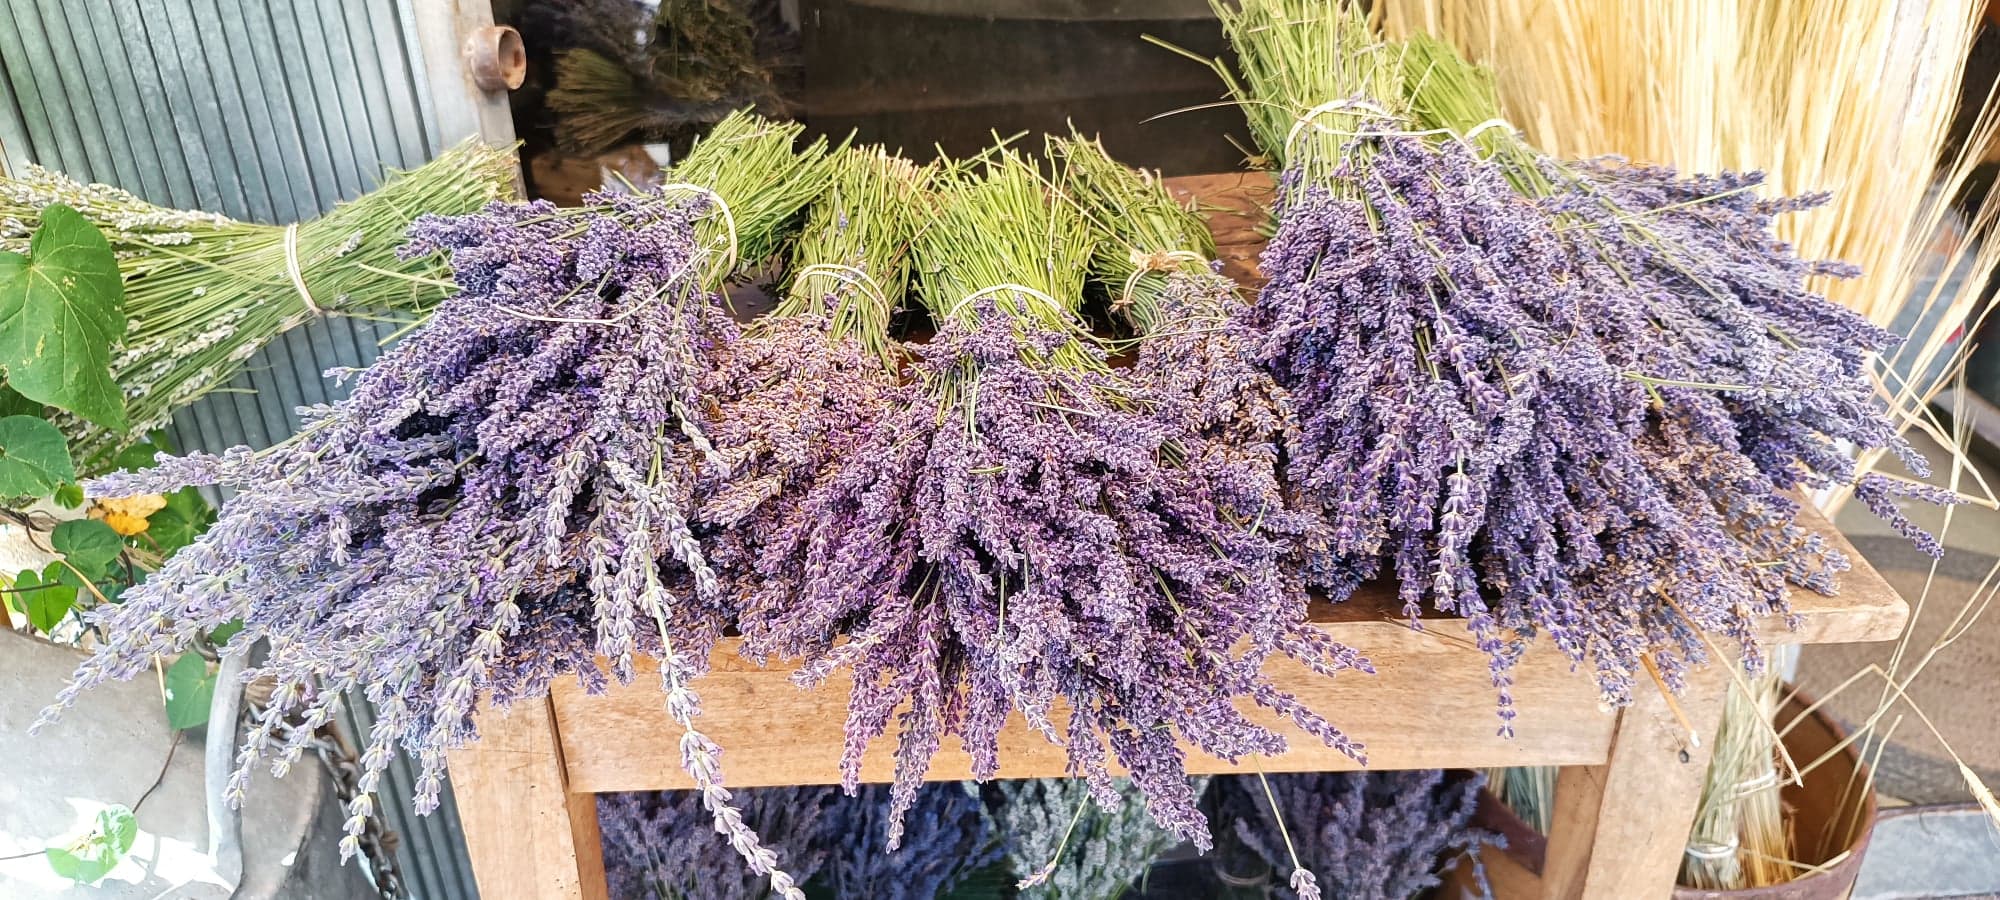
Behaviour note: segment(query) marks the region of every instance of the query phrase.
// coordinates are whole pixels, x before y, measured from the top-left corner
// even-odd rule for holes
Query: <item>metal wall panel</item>
[[[156,203],[273,224],[310,218],[376,185],[385,167],[414,168],[442,148],[423,77],[410,0],[0,0],[0,145],[9,168],[33,161],[83,180],[115,184]],[[249,369],[228,387],[175,416],[172,437],[181,448],[218,451],[239,443],[264,447],[294,432],[296,406],[330,401],[337,392],[320,374],[329,367],[366,365],[377,356],[394,325],[330,317],[288,333],[249,361]],[[415,772],[400,760],[386,777],[380,805],[400,836],[399,863],[410,894],[422,900],[457,900],[477,897],[448,788],[440,810],[425,819],[407,813]],[[365,738],[373,715],[358,698],[341,723],[353,738]]]

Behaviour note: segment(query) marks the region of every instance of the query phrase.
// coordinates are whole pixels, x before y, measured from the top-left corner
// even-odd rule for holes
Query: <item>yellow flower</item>
[[[105,499],[97,502],[88,512],[90,518],[102,520],[119,535],[128,537],[142,533],[148,528],[148,517],[166,507],[166,498],[158,493],[133,497]]]

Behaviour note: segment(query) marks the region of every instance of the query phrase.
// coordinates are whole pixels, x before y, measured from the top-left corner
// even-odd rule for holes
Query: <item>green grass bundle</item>
[[[638,4],[623,5],[624,15],[586,3],[559,4],[543,17],[564,20],[559,31],[576,33],[585,39],[557,56],[555,88],[548,93],[548,106],[556,115],[556,137],[563,147],[577,153],[599,153],[633,137],[678,142],[740,108],[751,106],[779,115],[786,109],[773,84],[774,49],[763,45],[752,13],[736,0],[665,0],[649,18]],[[588,21],[614,17],[628,20],[627,27],[614,31]]]
[[[773,121],[748,111],[737,111],[720,121],[666,175],[664,191],[691,190],[707,193],[719,204],[703,220],[697,232],[704,245],[716,248],[710,276],[724,276],[757,266],[777,253],[793,233],[797,215],[832,184],[828,145],[824,138],[793,151],[805,127],[795,123]]]
[[[0,178],[0,249],[25,252],[46,207],[60,202],[79,211],[111,241],[124,282],[127,331],[111,357],[112,376],[125,394],[130,429],[120,432],[62,413],[58,417],[83,475],[106,471],[120,451],[167,424],[173,413],[226,384],[255,352],[286,330],[326,314],[423,315],[451,290],[444,261],[432,258],[402,260],[397,253],[409,224],[421,213],[470,213],[508,194],[516,167],[511,151],[468,142],[411,171],[392,174],[382,186],[315,219],[292,226],[240,222],[217,214],[161,208],[115,187],[82,184],[53,171],[32,167],[20,178]]]
[[[777,316],[812,314],[827,318],[832,339],[852,336],[876,357],[887,360],[890,352],[889,322],[908,290],[911,272],[911,246],[918,230],[919,212],[928,201],[927,188],[936,171],[877,148],[855,148],[832,157],[832,187],[809,208],[808,218],[793,251]]]

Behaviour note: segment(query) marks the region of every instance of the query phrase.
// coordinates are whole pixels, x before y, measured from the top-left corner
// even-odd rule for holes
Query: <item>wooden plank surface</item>
[[[1422,632],[1410,629],[1387,585],[1372,585],[1344,605],[1317,604],[1313,617],[1328,633],[1371,658],[1379,675],[1351,673],[1332,679],[1312,675],[1286,659],[1272,662],[1272,677],[1366,745],[1371,769],[1600,764],[1611,750],[1616,714],[1602,707],[1591,675],[1544,647],[1528,653],[1516,671],[1516,737],[1499,737],[1485,655],[1474,647],[1461,618],[1425,618]],[[792,686],[786,665],[761,668],[738,656],[736,638],[724,638],[713,657],[714,671],[696,685],[705,702],[700,727],[723,747],[726,784],[739,787],[837,783],[849,681],[838,675],[816,691]],[[552,704],[566,747],[566,772],[575,791],[615,791],[690,787],[674,744],[655,737],[670,727],[656,683],[644,661],[635,682],[592,697],[568,679],[552,687]],[[1790,597],[1800,621],[1796,631],[1767,621],[1766,639],[1790,644],[1892,639],[1907,617],[1907,605],[1824,520],[1809,511],[1805,522],[1857,560],[1836,598],[1796,589]],[[1003,733],[1002,778],[1064,775],[1065,754],[1016,718]],[[1265,771],[1327,771],[1359,768],[1352,761],[1280,723],[1293,747],[1287,754],[1259,762]],[[969,757],[948,740],[927,777],[935,781],[969,778]],[[886,781],[893,775],[893,740],[880,740],[864,757],[863,780]],[[1189,771],[1198,773],[1250,771],[1189,751]]]
[[[604,900],[608,894],[594,797],[567,783],[561,758],[563,744],[547,701],[524,701],[509,710],[483,709],[479,717],[480,741],[449,754],[448,763],[468,852],[482,900]]]
[[[1286,660],[1272,662],[1269,672],[1302,700],[1366,745],[1370,767],[1390,769],[1602,762],[1607,752],[1616,715],[1599,707],[1594,681],[1554,653],[1530,654],[1517,671],[1518,738],[1502,739],[1485,658],[1457,623],[1441,623],[1420,633],[1381,610],[1353,607],[1327,608],[1328,630],[1369,657],[1381,674],[1346,673],[1328,680]],[[738,656],[733,637],[716,648],[714,671],[696,684],[705,709],[697,725],[722,747],[726,783],[732,787],[837,783],[849,682],[843,673],[811,692],[792,685],[788,666],[758,667]],[[659,739],[672,728],[649,663],[631,686],[614,686],[604,695],[588,696],[570,680],[559,681],[551,693],[572,790],[613,791],[691,787],[674,741]],[[1003,732],[1000,778],[1065,775],[1065,753],[1015,716]],[[1281,727],[1293,746],[1289,753],[1257,762],[1264,772],[1359,769],[1354,762],[1288,726]],[[948,739],[926,777],[934,781],[970,778],[969,757]],[[894,773],[892,737],[874,742],[864,759],[863,780],[888,782]],[[1251,771],[1190,750],[1188,770],[1198,773]],[[1259,711],[1254,718],[1269,725],[1278,719]]]

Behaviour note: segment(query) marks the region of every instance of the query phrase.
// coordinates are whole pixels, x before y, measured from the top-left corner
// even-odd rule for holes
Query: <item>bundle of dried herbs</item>
[[[1207,838],[1176,740],[1230,759],[1282,749],[1282,737],[1247,720],[1232,702],[1239,697],[1276,710],[1316,737],[1358,756],[1361,748],[1262,676],[1262,661],[1283,652],[1327,674],[1367,664],[1304,623],[1305,594],[1285,560],[1285,544],[1258,530],[1257,516],[1273,499],[1241,492],[1263,486],[1254,472],[1238,478],[1225,454],[1205,453],[1179,418],[1157,415],[1147,387],[1107,366],[1105,350],[1077,322],[1092,232],[1071,206],[1051,200],[1031,162],[1000,150],[941,186],[940,212],[918,238],[919,295],[941,331],[916,351],[917,390],[872,429],[861,448],[804,499],[824,539],[805,542],[789,570],[798,587],[791,613],[767,639],[807,658],[798,680],[811,685],[840,667],[853,670],[844,769],[852,784],[865,746],[899,722],[896,809],[905,807],[942,740],[956,734],[971,753],[977,778],[996,772],[1000,725],[1014,711],[1070,753],[1071,766],[1108,805],[1118,800],[1104,749],[1107,743],[1163,826],[1200,843]],[[1073,711],[1065,726],[1052,717],[1058,702]]]
[[[792,155],[797,129],[744,119],[690,157],[716,173],[706,184],[670,183],[660,193],[603,195],[581,209],[497,203],[474,215],[420,218],[403,253],[412,258],[446,252],[458,289],[425,325],[360,375],[348,399],[310,411],[301,434],[273,448],[163,459],[155,469],[109,475],[86,486],[96,497],[147,494],[199,483],[235,489],[214,527],[116,605],[97,608],[92,619],[111,639],[84,663],[49,718],[95,684],[145,672],[152,657],[184,650],[198,634],[239,618],[244,627],[221,651],[238,657],[267,641],[269,654],[244,672],[277,685],[242,746],[231,792],[239,797],[251,766],[268,756],[282,772],[350,692],[360,691],[377,707],[347,828],[349,853],[373,812],[375,786],[399,749],[421,762],[415,805],[423,813],[437,804],[445,751],[472,739],[475,698],[487,693],[498,704],[543,695],[552,679],[571,673],[592,689],[611,676],[630,681],[637,653],[656,658],[686,765],[717,828],[780,895],[798,896],[721,787],[719,748],[695,728],[701,703],[692,686],[736,612],[694,532],[704,483],[687,460],[715,453],[702,431],[703,385],[738,332],[716,292],[752,248],[769,248],[819,176],[823,145]]]
[[[545,35],[557,50],[554,88],[546,94],[559,144],[571,153],[596,154],[633,138],[682,145],[734,111],[752,107],[767,115],[783,117],[789,108],[774,84],[774,71],[796,66],[796,49],[773,15],[776,3],[752,3],[741,0],[668,0],[651,6],[622,0],[559,0],[535,5],[524,14],[523,28],[531,35]]]
[[[118,452],[168,424],[171,414],[227,383],[255,352],[283,332],[321,315],[424,315],[452,289],[444,265],[436,259],[398,255],[406,231],[419,213],[450,215],[471,212],[510,193],[516,166],[511,152],[472,142],[453,148],[415,171],[391,173],[382,186],[315,219],[289,226],[239,222],[218,215],[162,208],[111,186],[79,184],[58,173],[30,166],[19,179],[0,178],[0,249],[25,251],[47,208],[59,203],[78,211],[111,242],[125,286],[126,330],[111,359],[111,377],[123,392],[129,427],[122,431],[67,414],[57,417],[82,472],[93,475],[112,468]]]

